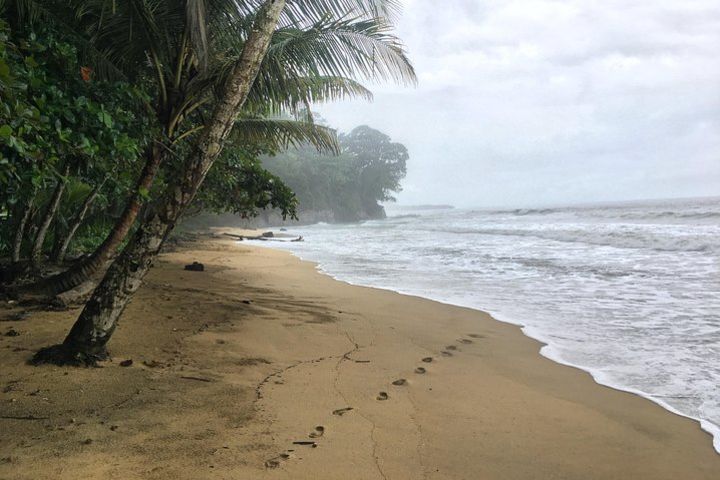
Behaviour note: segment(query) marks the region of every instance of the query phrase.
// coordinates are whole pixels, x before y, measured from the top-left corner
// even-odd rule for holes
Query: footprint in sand
[[[446,350],[456,351],[458,348],[458,347],[454,345],[450,345],[445,347]]]
[[[475,343],[471,340],[467,339],[462,338],[464,339],[459,339],[458,342],[465,344],[470,344]]]
[[[337,416],[341,416],[347,413],[352,410],[353,410],[353,407],[344,407],[346,408],[342,408],[334,410],[332,413]]]
[[[480,334],[476,334],[472,333],[474,334],[468,334],[469,337],[474,338],[485,338],[485,336]]]
[[[454,355],[451,352],[447,351],[443,351],[440,353],[444,356],[449,357]]]
[[[403,378],[399,379],[398,379],[392,382],[393,385],[398,386],[403,386],[407,384],[407,380]]]
[[[268,468],[275,469],[273,468],[278,468],[282,462],[287,460],[291,457],[289,453],[283,453],[266,461],[265,462],[265,467]]]
[[[387,392],[382,391],[378,393],[377,400],[382,401],[389,399],[389,394],[388,396]]]
[[[314,431],[309,434],[309,438],[318,438],[323,436],[325,431],[325,430],[324,426],[316,426]]]
[[[432,357],[426,357],[422,359],[422,362],[429,363],[430,363],[434,360],[433,359]]]
[[[428,371],[423,367],[418,367],[415,369],[415,373],[420,374],[424,374]]]

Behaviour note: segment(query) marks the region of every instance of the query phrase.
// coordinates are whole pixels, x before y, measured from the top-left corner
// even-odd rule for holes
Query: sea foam
[[[598,383],[647,397],[671,411],[700,421],[702,428],[714,435],[715,448],[720,453],[720,198],[520,210],[396,210],[388,219],[349,225],[319,225],[292,229],[292,233],[302,235],[307,241],[281,245],[302,258],[318,262],[320,269],[333,277],[356,284],[379,287],[487,311],[500,320],[521,325],[526,334],[547,344],[540,353],[558,362],[589,371]]]

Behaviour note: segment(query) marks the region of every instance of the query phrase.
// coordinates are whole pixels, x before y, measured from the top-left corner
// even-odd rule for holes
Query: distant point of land
[[[426,205],[395,205],[395,208],[403,209],[408,210],[432,210],[451,209],[456,208],[452,205],[439,204],[439,205],[428,204]]]

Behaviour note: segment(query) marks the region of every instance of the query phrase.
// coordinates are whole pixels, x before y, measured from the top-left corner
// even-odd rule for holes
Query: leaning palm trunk
[[[31,252],[30,259],[32,265],[37,265],[40,260],[45,239],[50,226],[59,207],[66,183],[66,178],[70,169],[66,167],[64,174],[58,181],[49,204],[45,215],[38,229]]]
[[[84,220],[87,213],[97,197],[104,182],[92,189],[85,199],[80,209],[75,216],[67,231],[60,241],[57,243],[57,247],[54,251],[52,257],[53,261],[57,263],[62,263],[64,259],[70,244],[80,226]]]
[[[42,350],[33,358],[36,363],[89,364],[106,357],[106,345],[115,329],[118,319],[139,287],[152,262],[183,212],[191,202],[210,168],[221,152],[226,139],[257,75],[271,38],[285,4],[285,0],[266,0],[258,11],[252,29],[209,122],[185,163],[183,171],[175,185],[170,185],[144,221],[118,259],[114,262],[88,302],[62,345]]]
[[[21,292],[41,294],[52,296],[72,289],[99,276],[106,271],[120,246],[130,231],[144,202],[144,195],[151,187],[163,158],[161,146],[155,145],[148,149],[148,156],[143,170],[137,182],[132,195],[129,199],[122,214],[115,223],[111,231],[101,245],[90,255],[63,272],[21,289]]]
[[[38,190],[34,188],[24,207],[23,213],[16,230],[13,242],[12,259],[12,263],[15,264],[20,263],[23,240],[27,226],[32,215],[33,204]]]

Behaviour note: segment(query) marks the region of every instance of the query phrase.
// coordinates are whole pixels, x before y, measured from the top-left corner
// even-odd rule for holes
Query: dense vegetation
[[[6,296],[30,296],[37,301],[74,291],[87,302],[64,343],[37,352],[35,363],[91,364],[106,357],[106,347],[119,319],[169,235],[185,213],[203,210],[228,211],[248,215],[268,206],[294,217],[298,201],[290,188],[259,161],[293,147],[341,156],[350,172],[344,177],[360,176],[354,202],[386,199],[404,171],[405,149],[378,163],[369,157],[370,148],[393,149],[389,139],[366,142],[364,135],[349,135],[339,140],[332,129],[315,123],[309,112],[313,104],[350,97],[372,97],[360,80],[414,81],[414,73],[390,21],[398,3],[392,0],[233,0],[0,0],[0,248],[2,288]]]
[[[14,262],[18,262],[22,253],[27,253],[33,263],[37,263],[50,244],[54,260],[62,260],[61,245],[67,240],[81,213],[86,217],[83,227],[86,231],[105,222],[105,218],[91,218],[98,208],[113,210],[112,199],[127,193],[138,166],[137,158],[147,142],[149,129],[142,105],[149,100],[142,88],[120,81],[90,81],[87,70],[84,79],[76,47],[56,33],[46,29],[28,32],[12,32],[6,23],[0,24],[0,176],[0,209],[3,221],[0,225],[0,255],[11,253]],[[88,201],[88,208],[83,212],[80,206]]]
[[[392,194],[401,190],[400,182],[406,173],[407,149],[401,144],[392,142],[389,136],[367,126],[361,126],[339,136],[340,154],[330,154],[319,152],[310,145],[305,145],[263,160],[263,165],[286,183],[297,196],[299,216],[303,221],[303,214],[327,212],[330,216],[327,220],[343,222],[384,217],[384,209],[378,202],[394,200]]]

